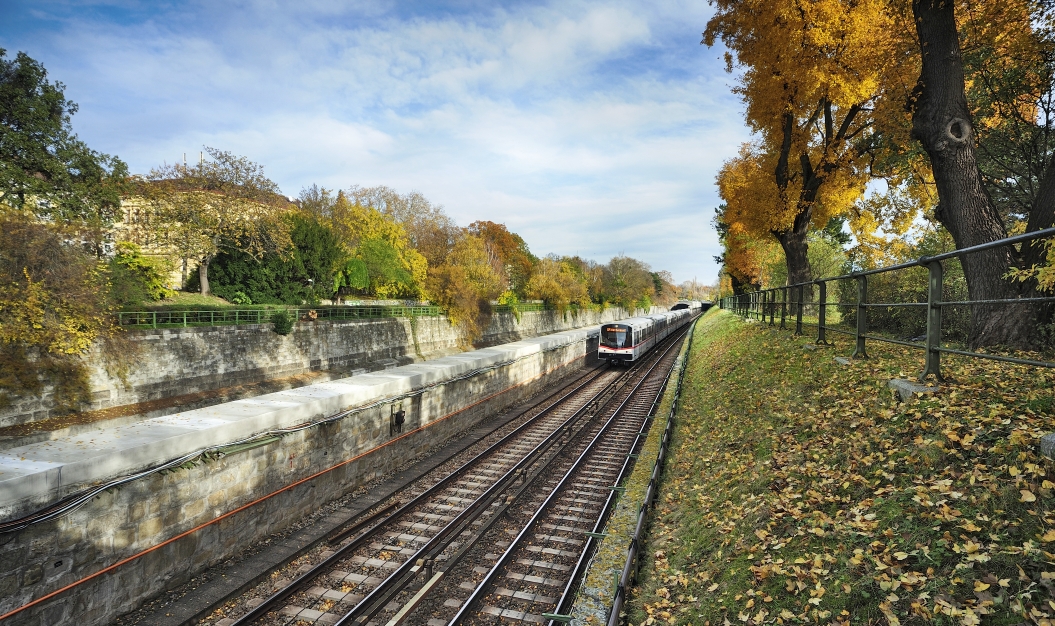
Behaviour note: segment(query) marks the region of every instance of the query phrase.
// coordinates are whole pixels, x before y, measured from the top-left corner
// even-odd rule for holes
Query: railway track
[[[239,600],[246,612],[229,624],[299,626],[313,623],[327,626],[471,623],[562,620],[560,612],[589,556],[596,535],[617,495],[616,485],[632,463],[631,457],[674,360],[672,347],[679,344],[680,334],[628,371],[604,369],[550,398],[535,415],[441,480],[402,503],[392,503],[330,538],[334,549],[321,553],[319,562],[302,567],[294,581],[281,581],[270,597]]]

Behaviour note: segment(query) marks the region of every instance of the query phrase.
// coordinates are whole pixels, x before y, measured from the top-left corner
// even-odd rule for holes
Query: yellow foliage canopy
[[[735,90],[745,101],[747,123],[759,136],[757,143],[744,146],[737,157],[726,163],[718,177],[719,188],[727,206],[726,214],[731,233],[759,239],[775,235],[788,254],[789,274],[794,281],[809,278],[805,261],[806,235],[810,227],[822,227],[833,216],[845,214],[862,195],[870,175],[869,166],[876,156],[878,122],[873,113],[886,85],[907,79],[906,66],[895,61],[910,56],[912,40],[899,35],[905,26],[883,1],[875,0],[847,3],[840,0],[752,0],[745,2],[717,0],[717,12],[704,33],[704,44],[713,45],[719,37],[732,51],[726,58],[730,72],[736,67],[743,70]]]
[[[526,287],[528,297],[542,300],[562,311],[566,309],[571,303],[585,306],[590,304],[590,297],[585,282],[567,262],[552,258],[543,258],[538,261]]]
[[[374,208],[365,207],[358,203],[351,203],[341,192],[338,196],[330,215],[331,223],[353,256],[367,261],[368,249],[375,250],[368,242],[383,242],[385,248],[395,253],[395,258],[382,259],[388,263],[396,265],[394,272],[381,272],[382,276],[393,276],[372,282],[371,287],[377,296],[383,298],[405,295],[406,285],[394,277],[410,275],[412,284],[420,287],[425,285],[428,264],[424,256],[413,247],[404,226]]]

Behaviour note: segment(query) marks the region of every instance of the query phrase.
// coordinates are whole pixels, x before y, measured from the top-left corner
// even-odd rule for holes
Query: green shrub
[[[129,242],[119,242],[116,247],[116,253],[109,263],[108,268],[112,298],[120,306],[132,306],[146,302],[160,300],[171,296],[174,292],[165,286],[165,280],[171,268],[166,260],[144,256],[136,244]]]
[[[287,335],[292,331],[295,321],[295,317],[287,310],[283,309],[276,312],[270,317],[274,327],[274,331],[278,334],[283,335]]]

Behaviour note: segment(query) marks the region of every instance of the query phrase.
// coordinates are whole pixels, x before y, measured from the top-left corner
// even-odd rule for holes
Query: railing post
[[[157,327],[157,312],[153,310],[152,315],[152,328],[156,329]]]
[[[804,285],[801,284],[797,286],[798,305],[796,315],[796,326],[794,334],[797,336],[803,334],[802,329],[802,325],[804,301]]]
[[[826,336],[826,291],[826,282],[819,280],[818,309],[818,333],[817,344],[827,345]]]
[[[776,300],[776,290],[769,290],[769,301],[768,305],[769,313],[769,326],[774,326],[774,320]]]
[[[868,358],[865,347],[865,336],[867,333],[867,309],[865,306],[867,299],[867,276],[856,276],[858,287],[857,311],[856,346],[852,358]]]
[[[788,287],[784,286],[782,289],[781,316],[780,321],[780,329],[786,330],[786,318],[788,310]]]
[[[926,339],[926,354],[925,369],[919,377],[921,381],[926,379],[928,375],[933,374],[938,381],[944,381],[941,371],[940,361],[941,331],[942,308],[940,303],[942,298],[943,276],[943,267],[940,261],[932,261],[926,262],[921,259],[921,264],[928,268],[929,276],[927,332]]]

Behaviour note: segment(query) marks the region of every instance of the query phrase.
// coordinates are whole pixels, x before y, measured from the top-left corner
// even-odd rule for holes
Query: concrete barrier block
[[[1055,433],[1050,433],[1043,436],[1040,441],[1040,454],[1049,459],[1055,460]]]
[[[940,388],[925,385],[912,381],[904,379],[892,379],[888,381],[887,386],[896,392],[902,401],[907,401],[913,397],[915,393],[928,394],[939,392]]]

